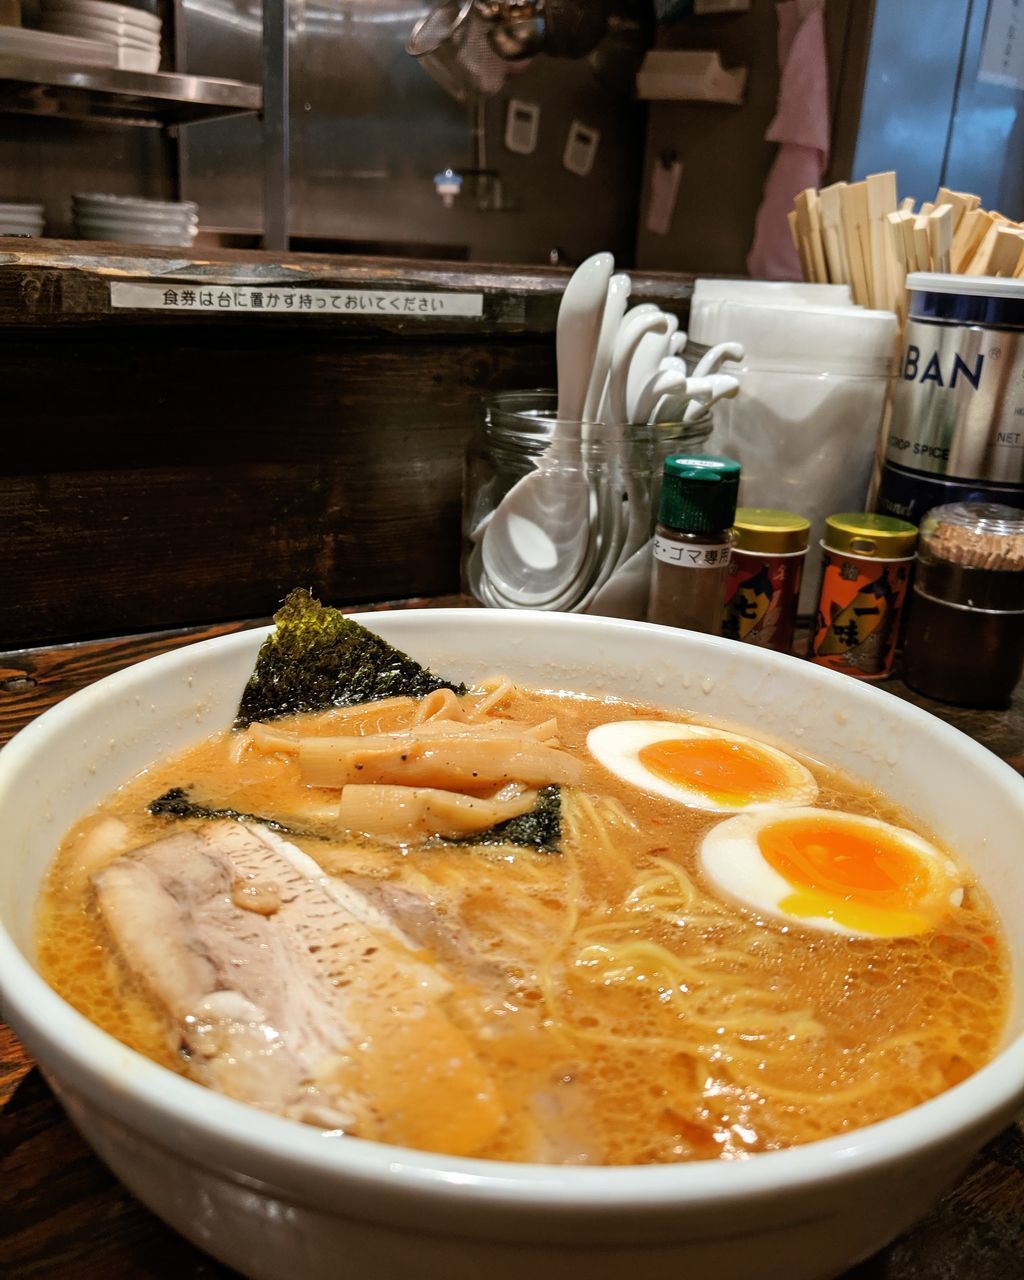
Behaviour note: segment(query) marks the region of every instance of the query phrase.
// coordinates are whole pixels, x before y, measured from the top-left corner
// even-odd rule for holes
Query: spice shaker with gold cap
[[[742,507],[737,509],[733,529],[733,543],[722,630],[724,636],[787,653],[792,649],[798,600],[810,533],[810,520],[791,512],[766,508]]]
[[[981,502],[948,504],[932,509],[922,520],[904,653],[904,679],[908,685],[927,696],[966,707],[1005,707],[1024,671],[1024,510]]]
[[[902,609],[905,601],[917,536],[916,526],[896,518],[866,513],[842,513],[827,517],[822,545],[823,561],[817,612],[808,655],[814,662],[862,679],[875,680],[888,676],[893,669]]]

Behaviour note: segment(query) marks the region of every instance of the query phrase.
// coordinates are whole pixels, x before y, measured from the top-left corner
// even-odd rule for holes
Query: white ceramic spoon
[[[677,357],[669,357],[662,360],[659,365],[638,392],[631,417],[634,422],[649,422],[659,401],[666,396],[685,397],[689,381],[684,362]]]
[[[667,395],[655,408],[650,420],[657,424],[687,422],[694,422],[708,412],[713,405],[722,399],[735,397],[740,388],[739,380],[733,375],[715,374],[708,377],[690,376],[684,391]]]
[[[590,541],[590,491],[579,465],[579,428],[594,361],[614,261],[611,253],[599,253],[586,260],[573,274],[563,294],[555,330],[558,373],[558,408],[548,448],[534,472],[521,478],[502,499],[481,535],[482,564],[495,592],[516,606],[536,607],[564,593],[580,573]]]
[[[592,614],[644,621],[649,597],[653,554],[653,540],[648,538],[614,572],[607,581],[591,598],[586,611]]]
[[[656,331],[644,335],[630,363],[627,378],[627,415],[625,421],[638,422],[647,420],[637,413],[637,401],[642,389],[658,369],[662,360],[670,356],[670,344],[679,324],[678,318],[670,313],[664,313],[667,317],[667,327],[664,332]]]
[[[652,304],[641,304],[627,312],[620,326],[613,348],[609,369],[607,385],[598,417],[604,425],[623,426],[629,422],[628,385],[630,367],[644,337],[652,333],[669,334],[671,318]]]
[[[607,380],[613,347],[625,312],[632,283],[629,275],[622,273],[610,277],[598,341],[583,411],[583,420],[588,423],[596,422]]]
[[[705,376],[714,373],[726,359],[737,362],[742,361],[745,355],[745,350],[742,344],[734,342],[723,342],[708,349],[700,358],[694,368],[693,373],[695,377]]]

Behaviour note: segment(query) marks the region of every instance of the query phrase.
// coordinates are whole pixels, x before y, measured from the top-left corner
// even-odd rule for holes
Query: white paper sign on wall
[[[1000,85],[1019,90],[1024,88],[1024,0],[990,0],[982,45],[978,76],[980,82]]]

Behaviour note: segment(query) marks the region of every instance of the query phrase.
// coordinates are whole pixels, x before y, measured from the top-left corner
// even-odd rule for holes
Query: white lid
[[[958,295],[1024,298],[1024,279],[989,276],[971,276],[956,274],[916,272],[906,275],[906,286],[908,290]]]

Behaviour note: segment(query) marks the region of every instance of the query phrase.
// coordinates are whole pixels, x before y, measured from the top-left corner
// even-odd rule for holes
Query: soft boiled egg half
[[[621,779],[646,792],[657,794],[693,808],[724,813],[755,810],[782,805],[807,805],[816,798],[819,787],[807,767],[779,749],[740,734],[681,722],[642,720],[609,721],[589,731],[586,746],[597,761]]]
[[[857,937],[894,937],[925,933],[962,902],[963,890],[955,864],[933,845],[912,832],[879,820],[844,812],[808,807],[736,815],[712,828],[701,842],[700,861],[707,878],[723,893],[763,913],[797,924]]]

